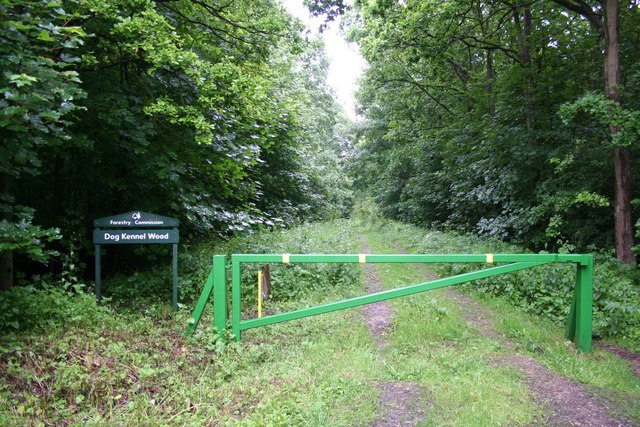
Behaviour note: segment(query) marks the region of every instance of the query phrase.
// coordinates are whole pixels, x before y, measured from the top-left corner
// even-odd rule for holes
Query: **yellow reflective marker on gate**
[[[262,318],[262,272],[258,270],[258,318]]]
[[[366,254],[359,254],[359,263],[361,264],[365,264],[366,262]]]
[[[493,254],[486,254],[486,263],[491,264],[495,263],[494,262],[494,258]]]
[[[289,258],[289,254],[283,254],[282,257],[282,263],[287,264],[291,263],[290,262]]]

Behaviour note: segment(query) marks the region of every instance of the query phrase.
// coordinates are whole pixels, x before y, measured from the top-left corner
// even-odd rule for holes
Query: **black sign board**
[[[101,245],[108,244],[173,244],[173,307],[177,311],[177,245],[179,241],[179,220],[142,211],[132,211],[94,220],[93,240],[95,247],[96,297],[99,303],[101,296]]]

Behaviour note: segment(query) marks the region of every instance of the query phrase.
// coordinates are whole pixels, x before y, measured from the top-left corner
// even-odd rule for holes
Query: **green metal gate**
[[[576,282],[566,330],[567,338],[575,342],[576,346],[583,352],[590,352],[592,345],[592,299],[593,255],[565,254],[459,254],[438,255],[416,254],[233,254],[228,265],[226,255],[214,255],[213,266],[189,323],[186,333],[190,335],[197,326],[207,302],[213,292],[214,308],[214,325],[223,340],[228,326],[227,269],[231,268],[231,330],[236,340],[240,340],[243,330],[269,325],[410,295],[445,287],[553,263],[572,263],[576,265]],[[259,318],[245,320],[241,320],[241,265],[248,263],[360,263],[478,263],[490,266],[475,271],[431,281],[298,310]]]

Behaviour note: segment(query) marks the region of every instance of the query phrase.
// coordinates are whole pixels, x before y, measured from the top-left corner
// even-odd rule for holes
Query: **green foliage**
[[[0,67],[3,71],[0,77],[0,137],[2,141],[0,148],[0,174],[17,177],[24,173],[38,173],[43,160],[41,148],[48,145],[58,145],[70,138],[66,126],[70,123],[66,117],[78,109],[77,100],[84,97],[85,92],[80,88],[78,74],[73,68],[79,60],[76,49],[83,44],[86,34],[80,26],[69,25],[81,17],[76,11],[81,3],[71,0],[64,5],[58,1],[37,1],[4,1],[0,6],[1,37],[0,42]]]
[[[640,111],[626,109],[617,102],[607,98],[602,93],[595,93],[591,92],[582,96],[576,101],[564,104],[560,107],[559,112],[560,116],[565,123],[569,123],[577,119],[581,115],[585,115],[584,120],[593,121],[603,128],[610,126],[616,127],[619,131],[612,137],[611,146],[628,147],[633,147],[640,138]]]
[[[245,239],[234,239],[231,245],[224,247],[228,253],[357,253],[359,246],[359,238],[354,223],[346,220],[337,220],[325,223],[313,223],[285,231],[265,231]],[[360,279],[360,271],[358,267],[350,264],[294,264],[290,265],[270,264],[272,298],[276,301],[288,301],[302,299],[312,294],[319,295],[325,292],[331,296],[337,290],[350,287]],[[257,272],[261,265],[255,268],[247,267],[242,271],[242,287],[246,290],[243,294],[243,304],[255,308],[257,296],[254,290],[257,279]]]
[[[69,237],[90,226],[92,219],[132,209],[146,210],[180,218],[182,237],[250,231],[261,226],[291,226],[303,221],[347,216],[351,205],[351,190],[342,155],[349,137],[349,126],[332,98],[326,83],[327,62],[319,40],[304,40],[301,26],[282,7],[266,0],[236,2],[227,6],[188,0],[173,2],[99,0],[59,2],[4,2],[0,8],[2,16],[2,56],[0,138],[0,190],[8,204],[33,208],[33,237],[44,236],[39,230],[59,229],[61,234]],[[77,248],[85,258],[92,245],[84,236]],[[131,264],[137,258],[123,256]],[[107,264],[116,258],[105,257]]]
[[[594,207],[607,207],[610,205],[608,200],[602,196],[597,194],[584,191],[586,192],[581,192],[577,194],[575,199],[576,203],[580,203]]]
[[[578,19],[558,1],[518,4],[457,1],[358,2],[351,22],[351,35],[370,64],[361,82],[358,96],[364,121],[359,125],[353,168],[356,188],[374,199],[385,217],[446,230],[455,230],[520,243],[531,249],[555,251],[568,244],[580,250],[613,248],[614,177],[611,146],[629,147],[635,157],[638,153],[638,48],[635,40],[639,11],[628,2],[622,2],[620,26],[621,103],[614,103],[595,91],[602,85],[602,34],[584,19]],[[611,139],[609,125],[617,126],[619,132]],[[639,175],[633,172],[634,187]]]
[[[106,190],[99,198],[104,206],[133,205],[149,210],[161,204],[168,205],[171,213],[180,218],[187,232],[204,233],[241,230],[279,218],[277,205],[283,198],[263,203],[263,194],[272,188],[262,188],[259,171],[272,152],[295,146],[296,123],[289,98],[295,96],[297,88],[285,87],[285,78],[304,79],[306,75],[293,71],[293,64],[303,45],[291,20],[282,10],[262,1],[219,8],[187,1],[178,4],[126,2],[122,4],[105,1],[89,3],[96,16],[86,24],[97,36],[86,46],[96,64],[84,70],[82,77],[89,91],[88,109],[97,113],[88,115],[77,127],[77,132],[93,143],[92,153],[100,153],[88,166],[99,171],[98,179]],[[272,166],[283,173],[293,174],[298,171],[297,163],[283,162],[282,168]],[[286,190],[308,196],[295,181]],[[149,195],[140,201],[139,193]],[[124,196],[121,187],[129,190]]]
[[[11,345],[5,351],[13,349],[12,345],[17,343],[19,335],[28,333],[32,330],[45,331],[73,328],[79,326],[86,327],[91,325],[102,326],[102,322],[107,318],[108,311],[96,305],[95,297],[83,291],[84,285],[79,283],[74,286],[62,286],[42,280],[37,288],[33,286],[17,286],[0,293],[0,329],[5,337],[2,346]]]
[[[45,154],[45,150],[57,150],[66,145],[73,145],[68,127],[71,123],[72,115],[82,109],[76,102],[86,96],[75,68],[80,59],[76,52],[86,38],[85,30],[73,24],[81,18],[79,1],[19,1],[7,0],[0,4],[0,104],[0,199],[2,203],[0,211],[0,253],[12,261],[11,252],[25,253],[32,259],[43,261],[56,252],[43,248],[46,243],[60,238],[60,230],[52,224],[44,227],[34,222],[34,210],[16,196],[15,182],[28,176],[40,174],[44,165],[51,159]],[[13,280],[3,272],[2,287],[8,286]]]
[[[67,252],[62,254],[54,253],[62,260],[62,271],[58,274],[48,274],[44,276],[35,276],[21,286],[16,286],[0,293],[0,330],[5,337],[5,341],[0,343],[0,347],[7,346],[4,351],[14,350],[12,346],[18,344],[20,334],[39,333],[46,331],[54,331],[83,326],[95,328],[104,326],[104,322],[109,322],[109,309],[98,306],[92,293],[87,293],[86,285],[79,276],[81,268],[77,252],[71,247]],[[50,255],[47,251],[43,251],[38,258],[42,259]]]
[[[369,230],[374,230],[379,225],[383,223],[379,207],[372,198],[365,198],[356,203],[354,207],[353,218],[362,222],[362,228]]]
[[[50,256],[55,256],[59,253],[44,246],[46,244],[61,239],[60,231],[56,228],[45,229],[32,223],[33,217],[33,210],[28,208],[14,206],[10,211],[5,213],[5,217],[17,217],[18,221],[9,221],[5,219],[0,220],[0,253],[7,252],[24,252],[32,259],[36,261],[46,262]],[[4,210],[5,204],[0,209],[0,211]]]
[[[504,297],[512,304],[523,309],[527,312],[548,319],[561,326],[566,324],[575,284],[575,267],[557,264],[535,268],[482,280],[465,287],[469,290],[477,293]],[[593,305],[594,333],[596,337],[615,338],[624,340],[637,351],[640,350],[640,337],[637,332],[640,328],[640,280],[637,271],[621,264],[614,258],[608,255],[597,255],[594,264],[594,282]],[[409,242],[412,251],[418,253],[527,253],[525,248],[504,243],[494,239],[480,239],[471,235],[461,235],[430,230],[425,231],[412,226],[389,222],[383,228],[385,234]],[[477,269],[478,265],[464,264],[434,266],[437,271],[447,275],[458,274]]]

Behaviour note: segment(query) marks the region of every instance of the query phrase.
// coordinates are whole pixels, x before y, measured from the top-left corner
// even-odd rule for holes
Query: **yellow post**
[[[262,318],[262,273],[260,270],[258,273],[258,318]]]

